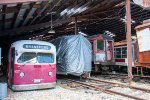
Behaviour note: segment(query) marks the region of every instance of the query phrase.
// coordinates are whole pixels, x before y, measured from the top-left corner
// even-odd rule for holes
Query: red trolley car
[[[95,72],[97,72],[101,70],[102,66],[106,68],[105,64],[106,65],[112,65],[113,62],[114,64],[114,55],[113,57],[114,53],[113,55],[114,51],[114,42],[113,38],[107,35],[101,34],[97,35],[96,35],[89,37],[90,42],[92,43],[93,49],[93,60],[95,67]]]
[[[115,65],[122,66],[127,66],[128,61],[127,54],[127,42],[125,41],[121,41],[119,42],[115,42],[114,45],[114,53]],[[135,50],[136,50],[136,41],[134,41],[136,40],[132,41],[132,60],[133,58],[132,63],[132,67],[136,67],[135,66],[134,62],[137,57]]]
[[[8,83],[10,88],[15,91],[26,90],[40,89],[49,88],[54,88],[56,83],[56,49],[54,45],[50,43],[42,41],[28,40],[22,40],[16,42],[11,45],[9,53],[8,66]]]

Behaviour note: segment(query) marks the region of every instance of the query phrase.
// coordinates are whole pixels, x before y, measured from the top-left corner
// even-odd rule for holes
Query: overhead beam
[[[15,19],[12,18],[8,18],[10,19],[5,19],[6,24],[7,22],[11,22]],[[23,16],[18,16],[16,20],[23,20]],[[27,16],[27,19],[29,19],[33,18],[33,16]],[[3,20],[0,20],[0,24],[3,23]]]
[[[17,8],[19,11],[14,14],[13,23],[12,21],[11,28],[13,28],[14,27],[16,22],[19,15],[19,12],[21,8],[22,4],[18,4],[17,7]]]
[[[88,8],[90,8],[86,10],[81,14],[87,14],[85,13],[91,12],[104,11],[110,9],[116,5],[117,4],[123,2],[123,0],[98,0],[93,2],[95,3],[91,5],[90,4]]]
[[[28,18],[29,14],[33,7],[35,3],[35,2],[31,3],[30,4],[30,8],[28,9],[26,9],[25,14],[23,16],[23,20],[21,20],[21,23],[20,21],[19,26],[25,25],[24,24]]]
[[[83,8],[91,4],[91,3],[95,1],[85,1],[86,0],[76,1],[76,0],[74,0],[75,1],[70,4],[68,7],[62,10],[59,10],[59,12],[57,12],[58,14],[56,14],[58,17],[57,19],[60,19],[60,18],[69,18],[71,16],[71,17],[76,17],[76,16],[80,12],[70,13],[69,15],[68,12],[70,12],[71,9],[78,9],[78,8]],[[65,14],[60,16],[60,13],[65,10],[67,10],[68,9],[68,11]],[[44,16],[42,16],[44,20]],[[42,18],[41,18],[41,21],[42,21]],[[73,0],[72,0],[73,1]],[[61,11],[61,12],[60,12]],[[82,12],[81,12],[82,13]],[[46,17],[46,16],[45,17]],[[45,18],[46,19],[46,18]],[[40,21],[40,20],[39,20]],[[37,22],[38,23],[38,22]]]
[[[13,20],[13,18],[9,18],[11,19],[5,19],[6,24],[8,22],[12,22]],[[2,24],[4,20],[0,20],[0,24]]]
[[[0,11],[0,14],[4,14],[13,13],[19,12],[19,10],[17,6],[12,6],[14,7],[7,7],[7,11],[6,12]],[[22,5],[21,9],[30,9],[30,5]],[[36,4],[32,7],[35,8],[41,8],[41,5],[40,4]],[[19,2],[19,4],[20,4],[20,3]]]
[[[33,19],[29,22],[29,25],[33,24],[38,17],[41,16],[42,13],[49,5],[50,7],[49,2],[42,2],[41,5],[41,9],[37,9],[34,13],[33,15]]]
[[[39,23],[40,22],[46,17],[47,13],[51,13],[56,6],[57,8],[57,4],[58,5],[63,1],[61,0],[56,0],[50,3],[51,4],[49,8],[44,11],[44,15],[42,16],[41,17],[36,23]]]
[[[50,27],[50,23],[52,22],[47,22],[45,23],[44,23],[33,25],[26,26],[18,28],[16,28],[8,30],[0,31],[0,36],[13,35],[11,36],[21,34],[23,32],[27,32],[37,30],[41,28],[45,28]],[[72,18],[68,18],[70,19],[63,19],[56,21],[53,22],[53,26],[55,26],[55,27],[62,24],[69,22],[73,21],[72,20]]]
[[[55,14],[58,18],[57,19],[65,18],[66,16],[67,15],[60,16],[60,13],[65,10],[68,9],[74,8],[77,4],[76,3],[77,1],[76,0],[72,0],[69,2],[69,0],[68,1],[68,2],[65,2],[69,4],[67,5],[65,5],[67,6],[61,9],[61,7],[58,9],[56,14]],[[68,12],[68,11],[67,10],[67,12]]]
[[[48,0],[0,0],[0,4],[2,5],[7,4],[20,3],[33,2],[46,1],[50,1]]]

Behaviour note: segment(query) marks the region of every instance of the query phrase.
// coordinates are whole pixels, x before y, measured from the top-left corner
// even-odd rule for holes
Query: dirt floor
[[[73,88],[69,86],[63,84],[61,83],[65,80],[58,79],[57,81],[57,85],[55,89],[38,90],[34,91],[15,92],[12,92],[9,88],[8,91],[8,97],[3,100],[133,100],[131,99],[117,95],[104,93],[100,91],[90,90],[92,89],[78,88]],[[150,96],[150,93],[144,93],[137,91],[132,91],[129,89],[120,88],[114,87],[115,88],[111,88],[111,90],[114,90],[129,94],[134,94],[134,96],[142,97],[143,98],[147,100],[149,100]],[[147,82],[135,82],[131,84],[135,85],[133,86],[138,86],[144,88],[149,88],[150,90],[150,84]],[[101,77],[102,76],[96,76],[96,79],[97,78],[105,80],[110,81],[121,83],[123,83],[119,80],[113,79]],[[127,84],[129,83],[124,83]]]
[[[12,92],[10,89],[8,92],[9,95],[8,96],[5,100],[123,100],[121,96],[117,96],[108,94],[95,91],[91,90],[86,90],[74,89],[65,87],[61,87],[58,83],[55,89],[40,90],[36,91],[32,91],[18,92]],[[126,98],[123,99],[126,100]]]

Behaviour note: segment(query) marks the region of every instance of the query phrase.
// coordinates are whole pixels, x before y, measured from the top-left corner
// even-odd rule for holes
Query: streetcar
[[[103,68],[104,70],[109,69],[109,66],[110,68],[112,64],[113,66],[114,60],[114,39],[111,37],[107,35],[101,34],[97,34],[99,35],[95,35],[91,36],[88,38],[92,45],[93,55],[93,65],[94,63],[93,71],[96,72],[100,72]]]
[[[14,91],[31,90],[38,89],[55,88],[56,82],[56,48],[53,44],[46,42],[42,41],[30,40],[22,40],[15,42],[11,45],[8,56],[8,84],[10,88]]]
[[[122,40],[124,41],[116,42],[114,44],[114,55],[115,65],[120,66],[127,66],[128,61],[127,54],[127,41],[126,40]],[[135,67],[134,61],[137,59],[136,48],[137,47],[136,40],[132,40],[132,45],[131,43],[132,49],[132,67]]]

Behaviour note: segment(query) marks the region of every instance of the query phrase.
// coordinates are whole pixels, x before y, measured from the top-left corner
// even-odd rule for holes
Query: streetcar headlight
[[[22,72],[20,74],[21,79],[22,78],[26,75]]]
[[[52,76],[52,72],[48,72],[48,75],[51,76]]]

